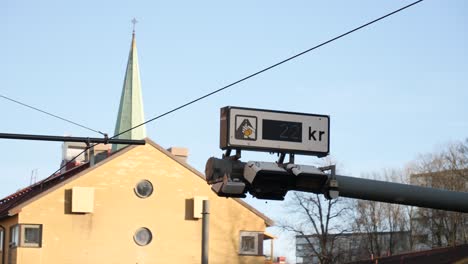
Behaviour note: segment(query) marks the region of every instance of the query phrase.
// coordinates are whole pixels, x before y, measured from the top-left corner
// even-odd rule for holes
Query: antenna
[[[31,172],[30,181],[30,185],[35,184],[37,181],[38,169],[36,168],[37,169],[33,169]]]

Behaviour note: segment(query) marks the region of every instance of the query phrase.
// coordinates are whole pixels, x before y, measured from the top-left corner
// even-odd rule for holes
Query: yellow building
[[[265,233],[265,228],[273,224],[271,220],[241,200],[221,198],[212,192],[203,175],[191,167],[185,161],[188,151],[175,147],[168,151],[146,138],[147,145],[141,146],[114,145],[112,155],[108,146],[96,146],[93,151],[78,155],[87,145],[76,143],[64,143],[62,167],[60,172],[37,183],[0,200],[0,264],[91,264],[98,263],[111,264],[184,263],[201,263],[202,229],[201,213],[202,201],[207,199],[210,203],[209,246],[209,263],[265,263],[262,248],[264,239],[273,238]],[[144,126],[130,129],[144,122],[143,105],[134,32],[132,41],[117,119],[115,133],[121,139],[142,139],[147,136]]]
[[[204,180],[204,176],[179,158],[147,138],[147,145],[127,147],[91,168],[88,162],[67,172],[47,179],[7,197],[0,202],[0,221],[2,257],[0,264],[13,264],[120,263],[201,263],[201,201],[203,197],[210,201],[210,220],[209,257],[210,263],[265,263],[262,248],[265,228],[273,224],[271,220],[241,200],[217,197]]]

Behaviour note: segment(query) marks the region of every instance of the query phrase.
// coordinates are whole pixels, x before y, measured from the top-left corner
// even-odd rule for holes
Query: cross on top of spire
[[[135,19],[137,18],[133,18],[131,21],[133,25],[133,33],[135,33],[135,29],[136,23],[137,23],[139,22]]]

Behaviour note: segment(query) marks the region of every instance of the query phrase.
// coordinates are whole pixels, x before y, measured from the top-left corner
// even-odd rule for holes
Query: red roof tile
[[[68,171],[64,173],[59,173],[55,174],[32,185],[22,189],[0,200],[0,219],[8,216],[8,211],[13,208],[17,205],[26,201],[47,190],[88,168],[90,163],[85,163]]]

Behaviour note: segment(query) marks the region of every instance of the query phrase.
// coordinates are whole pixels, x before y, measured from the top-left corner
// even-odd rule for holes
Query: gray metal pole
[[[71,142],[97,143],[108,144],[116,144],[139,145],[145,145],[145,140],[120,139],[93,138],[87,137],[72,137],[60,136],[40,135],[22,134],[18,134],[0,133],[0,139],[8,139],[27,140],[48,141]]]
[[[202,213],[202,250],[201,263],[204,264],[208,264],[209,250],[209,216],[210,212],[209,207],[209,201],[207,200],[203,200]]]
[[[426,187],[388,182],[360,178],[345,176],[336,175],[339,186],[339,196],[351,198],[401,204],[422,207],[468,213],[468,192],[458,192]]]

